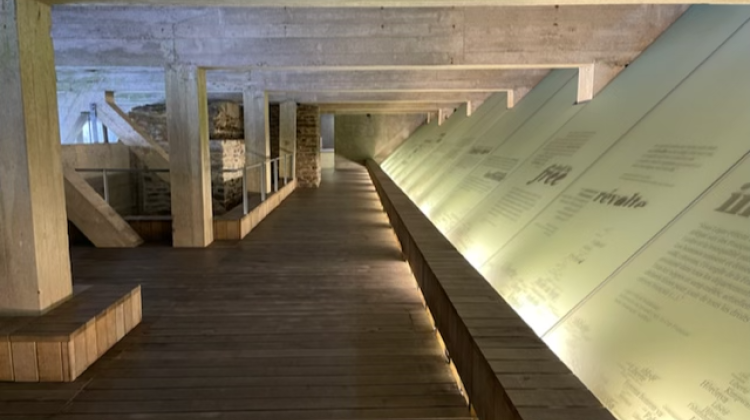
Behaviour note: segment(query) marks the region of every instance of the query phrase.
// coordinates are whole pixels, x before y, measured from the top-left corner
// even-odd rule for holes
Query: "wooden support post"
[[[166,95],[167,121],[170,149],[170,176],[173,225],[173,247],[204,247],[213,242],[213,232],[210,160],[209,155],[208,112],[205,71],[192,66],[171,65],[166,68]]]
[[[270,129],[268,96],[266,92],[248,89],[243,92],[246,159],[247,166],[267,161],[270,157]],[[248,170],[248,191],[261,192],[261,178],[259,169]],[[265,192],[271,191],[271,164],[265,164],[263,174]]]
[[[280,148],[282,156],[291,154],[296,157],[297,121],[297,104],[291,100],[280,104],[280,116],[279,120],[280,126]],[[286,175],[289,178],[294,178],[295,174],[294,158],[290,161],[284,160],[282,167],[282,176]]]
[[[50,33],[51,19],[49,6],[38,0],[0,0],[0,117],[0,222],[0,312],[33,314],[41,312],[71,295],[72,291],[60,141],[54,56]]]

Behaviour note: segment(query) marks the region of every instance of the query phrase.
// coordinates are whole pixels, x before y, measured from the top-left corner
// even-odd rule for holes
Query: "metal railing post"
[[[289,168],[288,161],[288,155],[286,154],[283,155],[284,163],[284,185],[287,185],[288,183]]]
[[[243,215],[247,215],[249,212],[248,191],[247,188],[247,167],[243,166],[242,180],[243,198]]]
[[[265,162],[264,162],[259,165],[260,172],[260,182],[261,202],[265,201],[266,197],[266,185],[265,180],[266,182],[266,177]]]
[[[109,187],[107,169],[102,169],[103,185],[103,193],[105,202],[109,204],[110,202],[110,198]]]
[[[274,188],[274,192],[278,192],[278,186],[279,176],[278,178],[279,172],[279,160],[274,160],[273,163],[273,176]]]

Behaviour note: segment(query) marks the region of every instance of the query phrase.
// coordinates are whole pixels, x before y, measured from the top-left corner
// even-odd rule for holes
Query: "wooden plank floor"
[[[390,419],[469,418],[469,412],[446,363],[418,291],[366,172],[326,172],[320,190],[298,190],[243,241],[218,243],[208,249],[141,248],[130,250],[102,250],[78,247],[72,251],[76,283],[130,283],[143,285],[144,322],[73,384],[0,384],[0,418],[85,420],[146,419]]]

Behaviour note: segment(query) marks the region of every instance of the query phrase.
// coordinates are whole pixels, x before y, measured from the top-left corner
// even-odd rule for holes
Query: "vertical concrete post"
[[[281,155],[286,155],[293,154],[295,158],[290,162],[284,161],[282,174],[290,178],[295,178],[295,166],[292,162],[296,161],[297,118],[297,104],[291,100],[280,104],[280,115],[279,120],[280,124],[280,147]]]
[[[210,158],[209,152],[208,111],[205,71],[193,66],[170,65],[165,69],[167,121],[167,127],[170,149],[170,169],[171,201],[173,224],[173,247],[204,247],[213,242],[213,231]]]
[[[267,92],[247,89],[243,92],[244,114],[246,165],[252,165],[266,161],[271,157],[270,142],[270,134],[269,111],[268,95]],[[261,192],[261,179],[259,169],[248,170],[248,191]],[[271,165],[266,163],[264,176],[265,190],[267,192],[271,191]]]
[[[0,313],[37,314],[71,295],[72,289],[58,115],[54,56],[50,32],[50,7],[37,0],[0,0],[0,151]]]

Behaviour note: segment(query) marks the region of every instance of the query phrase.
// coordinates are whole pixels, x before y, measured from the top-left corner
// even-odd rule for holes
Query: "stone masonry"
[[[297,179],[297,186],[301,188],[317,188],[321,183],[320,116],[318,106],[300,104],[297,109],[296,171]]]
[[[213,211],[215,215],[223,214],[242,202],[242,172],[221,172],[222,170],[243,168],[245,163],[244,136],[243,118],[239,104],[223,102],[209,102],[209,117],[210,155],[212,171],[212,187]],[[171,215],[170,185],[152,174],[142,174],[136,182],[138,189],[138,210],[141,215]],[[168,152],[169,148],[166,121],[166,108],[164,104],[153,104],[133,108],[129,114],[132,121],[143,129],[160,145]],[[140,167],[137,162],[134,167]],[[135,158],[130,161],[138,162]]]

